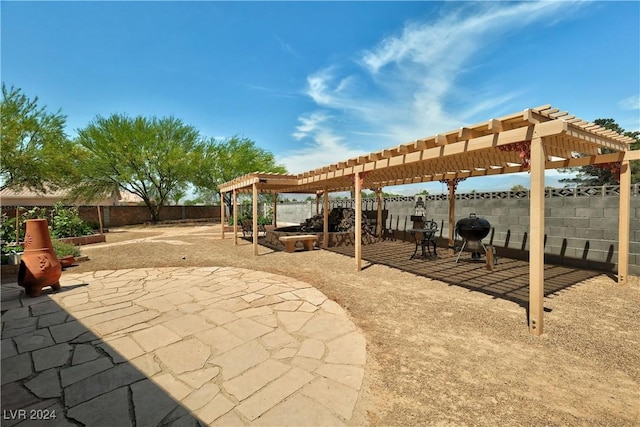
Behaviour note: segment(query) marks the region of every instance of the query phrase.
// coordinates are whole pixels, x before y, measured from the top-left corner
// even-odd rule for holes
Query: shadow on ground
[[[202,423],[125,357],[99,338],[49,296],[52,290],[46,287],[40,297],[32,298],[25,295],[21,287],[15,284],[2,284],[2,382],[1,393],[3,418],[1,426],[26,425],[52,425],[69,426],[78,424],[91,426],[106,425],[185,425],[198,426]],[[61,296],[85,284],[64,286],[57,294]],[[155,362],[140,358],[136,361],[150,366]]]
[[[411,242],[386,240],[362,246],[362,259],[370,263],[383,265],[417,275],[441,281],[450,285],[462,287],[472,291],[484,293],[493,297],[514,302],[528,310],[529,301],[529,262],[500,257],[492,272],[487,269],[484,257],[477,261],[471,259],[470,253],[463,253],[458,263],[455,262],[457,255],[449,255],[446,249],[438,247],[438,256],[432,256],[411,258],[415,248]],[[598,276],[603,273],[573,267],[545,264],[544,271],[544,296],[548,297],[559,293],[581,282]],[[328,248],[333,252],[354,258],[355,247],[350,245]],[[260,244],[275,250],[282,250],[265,244],[264,239],[260,239]]]

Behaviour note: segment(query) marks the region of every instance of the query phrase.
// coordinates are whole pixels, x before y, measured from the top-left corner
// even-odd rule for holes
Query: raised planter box
[[[72,244],[76,246],[98,243],[106,242],[106,238],[104,234],[94,234],[92,235],[82,236],[76,237],[72,237],[57,239],[60,241],[66,243]]]

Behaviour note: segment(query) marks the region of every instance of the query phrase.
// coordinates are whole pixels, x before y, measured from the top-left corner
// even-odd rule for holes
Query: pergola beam
[[[619,281],[624,284],[628,273],[630,161],[640,161],[640,151],[630,151],[630,143],[635,140],[590,122],[582,120],[549,105],[545,105],[499,118],[413,141],[409,143],[350,159],[295,175],[285,175],[256,172],[239,177],[220,186],[221,193],[234,192],[234,235],[237,243],[237,192],[253,193],[254,230],[257,230],[257,192],[284,193],[324,193],[324,225],[328,227],[328,193],[332,191],[345,191],[356,190],[356,213],[355,242],[357,269],[361,270],[361,236],[362,207],[361,192],[366,174],[366,188],[381,188],[387,186],[444,180],[449,181],[471,177],[496,175],[530,171],[531,182],[530,229],[530,279],[529,326],[533,334],[543,334],[544,294],[544,170],[613,163],[621,163],[621,178],[618,253]],[[450,244],[452,239],[454,210],[450,207]],[[257,254],[257,231],[253,238],[254,254]],[[603,148],[615,151],[609,154],[599,154]],[[326,227],[323,247],[328,245]],[[522,159],[530,155],[530,166]],[[450,189],[450,200],[456,196]]]

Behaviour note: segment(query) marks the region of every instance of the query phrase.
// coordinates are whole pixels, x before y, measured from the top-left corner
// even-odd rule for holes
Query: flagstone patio
[[[33,417],[43,420],[48,416],[47,425],[139,425],[344,425],[351,419],[363,381],[366,358],[366,341],[340,306],[308,284],[289,277],[240,268],[223,267],[114,270],[62,275],[62,291],[56,293],[46,292],[38,298],[27,298],[17,284],[2,284],[2,391],[3,425],[18,425]]]

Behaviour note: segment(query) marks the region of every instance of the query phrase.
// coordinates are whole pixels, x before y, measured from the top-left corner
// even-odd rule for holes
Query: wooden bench
[[[295,251],[295,246],[298,241],[302,242],[304,249],[305,250],[309,251],[313,250],[315,242],[317,241],[317,235],[296,235],[292,236],[283,236],[278,239],[285,244],[285,251],[291,253]]]

